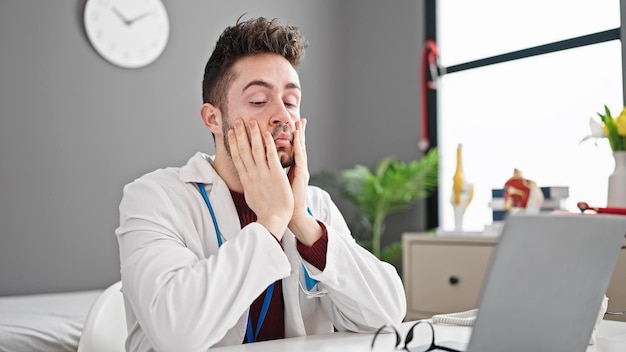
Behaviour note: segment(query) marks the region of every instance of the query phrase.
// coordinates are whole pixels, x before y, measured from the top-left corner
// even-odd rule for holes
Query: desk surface
[[[338,333],[292,338],[261,342],[250,344],[229,346],[212,349],[210,351],[223,352],[320,352],[331,351],[354,352],[366,352],[370,350],[373,334],[367,334],[345,333]],[[587,352],[626,352],[626,323],[607,320],[603,320],[598,329],[596,340],[596,344],[588,347]],[[471,327],[440,325],[434,325],[437,342],[444,341],[455,341],[468,342],[471,334]],[[392,351],[395,344],[395,334],[385,334],[378,337],[374,351]],[[406,322],[401,325],[399,329],[402,339],[413,322]],[[415,336],[416,344],[425,344],[430,343],[428,336]]]

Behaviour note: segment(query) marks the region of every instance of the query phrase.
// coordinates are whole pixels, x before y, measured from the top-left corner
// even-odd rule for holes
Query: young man
[[[386,323],[399,324],[405,315],[406,301],[401,281],[394,267],[379,260],[354,241],[342,216],[326,192],[308,185],[309,177],[305,141],[306,119],[300,117],[301,88],[296,68],[303,58],[306,41],[299,28],[281,25],[276,21],[259,18],[237,23],[223,32],[205,68],[201,117],[215,139],[215,156],[196,153],[184,167],[161,169],[145,175],[126,186],[120,206],[120,225],[116,231],[120,249],[121,271],[129,333],[126,345],[128,351],[203,351],[211,347],[338,331],[372,332]]]

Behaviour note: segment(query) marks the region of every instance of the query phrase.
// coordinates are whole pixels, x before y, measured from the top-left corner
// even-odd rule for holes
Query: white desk
[[[328,352],[332,351],[351,352],[368,352],[374,334],[338,333],[292,338],[216,348],[210,351],[223,352]],[[603,320],[598,330],[596,344],[588,347],[587,352],[626,352],[626,323],[622,322]],[[440,325],[434,325],[437,342],[448,340],[466,342],[470,339],[471,328],[467,327]],[[395,343],[395,334],[385,334],[378,337],[374,351],[380,352],[387,351],[392,351]],[[406,322],[400,326],[399,331],[403,340],[413,322]],[[415,341],[419,344],[430,344],[429,337],[421,336],[415,336]]]

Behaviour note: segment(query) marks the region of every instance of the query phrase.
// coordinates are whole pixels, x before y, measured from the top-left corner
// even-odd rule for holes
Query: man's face
[[[293,136],[294,122],[300,119],[300,111],[301,91],[297,72],[285,58],[276,54],[261,54],[242,58],[237,61],[233,67],[234,77],[227,93],[227,110],[228,115],[224,117],[223,130],[224,141],[227,152],[230,155],[227,133],[236,118],[241,118],[246,123],[252,120],[256,120],[259,126],[260,131],[270,131],[274,139],[280,160],[283,167],[287,167],[293,165]]]

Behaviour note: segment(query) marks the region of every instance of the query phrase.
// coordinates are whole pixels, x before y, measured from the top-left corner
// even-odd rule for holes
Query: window
[[[577,211],[576,203],[582,200],[594,206],[605,206],[607,197],[607,179],[614,166],[607,140],[579,142],[590,133],[588,120],[607,105],[616,116],[623,106],[622,59],[622,44],[619,39],[620,13],[620,0],[584,1],[550,0],[531,0],[511,2],[492,0],[475,0],[470,2],[438,0],[436,7],[436,39],[440,56],[440,65],[451,70],[439,77],[437,92],[437,142],[440,153],[440,177],[438,201],[439,227],[445,230],[454,229],[454,218],[450,200],[452,193],[452,179],[456,166],[456,146],[463,145],[463,169],[466,180],[474,185],[474,197],[464,217],[464,231],[480,231],[493,220],[489,204],[492,189],[501,188],[516,168],[540,186],[569,186],[570,195],[566,203],[567,210]],[[487,65],[478,64],[496,58],[508,58],[510,53],[519,54],[520,58]],[[591,35],[591,39],[582,46],[568,47],[564,44]],[[548,47],[547,53],[525,57],[525,53]]]

